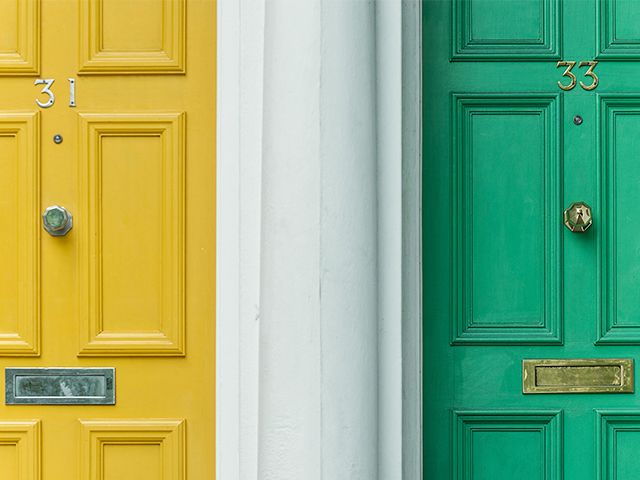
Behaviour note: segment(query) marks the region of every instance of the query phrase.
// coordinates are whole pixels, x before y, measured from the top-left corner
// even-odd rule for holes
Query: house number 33
[[[44,85],[41,91],[42,100],[38,98],[35,101],[38,106],[42,108],[51,108],[55,103],[56,98],[52,89],[55,79],[38,79],[33,83],[36,85]],[[69,78],[69,107],[76,107],[75,96],[75,78]]]
[[[572,73],[572,69],[576,66],[577,61],[559,61],[556,67],[566,67],[563,76],[569,78],[569,84],[563,84],[561,80],[557,82],[560,89],[567,91],[573,90],[577,83],[577,77]],[[582,80],[579,83],[582,89],[589,91],[594,90],[598,85],[599,81],[598,76],[593,72],[598,63],[597,61],[583,61],[579,63],[579,68],[585,67],[589,67],[584,74],[585,77],[592,77],[592,83],[587,85]]]

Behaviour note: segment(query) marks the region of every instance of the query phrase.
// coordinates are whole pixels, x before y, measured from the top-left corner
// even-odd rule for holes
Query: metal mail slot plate
[[[634,393],[634,366],[633,359],[531,359],[523,361],[523,394],[573,393]]]
[[[7,405],[25,404],[46,405],[115,405],[115,368],[5,368],[5,401]]]

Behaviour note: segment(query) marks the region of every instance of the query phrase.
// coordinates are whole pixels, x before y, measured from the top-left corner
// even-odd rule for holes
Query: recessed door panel
[[[13,480],[41,480],[41,424],[39,420],[21,420],[19,421],[0,421],[0,465],[3,475]]]
[[[482,60],[553,59],[558,57],[560,52],[560,37],[562,25],[560,18],[561,0],[460,0],[451,2],[453,13],[453,60]]]
[[[468,480],[492,480],[502,476],[530,480],[540,479],[559,480],[563,477],[559,461],[562,454],[562,413],[558,411],[536,412],[491,411],[487,412],[455,411],[452,416],[455,431],[453,460],[454,478]]]
[[[39,350],[40,308],[39,215],[39,174],[40,170],[38,117],[36,113],[22,114],[0,113],[0,162],[3,173],[0,177],[0,207],[8,219],[13,218],[0,238],[0,254],[2,266],[0,270],[0,355],[37,355]]]
[[[185,73],[185,14],[186,0],[138,0],[134,1],[118,0],[87,0],[81,3],[80,74],[131,74],[154,73]]]
[[[84,315],[83,324],[84,336],[81,347],[82,355],[182,355],[184,351],[184,202],[184,144],[183,137],[184,115],[178,114],[139,115],[135,114],[109,116],[86,114],[81,116],[82,152],[87,155],[80,172],[81,194],[85,201],[81,216],[87,220],[83,229],[80,265],[82,279],[80,298]]]
[[[558,97],[467,95],[456,95],[454,99],[456,128],[454,141],[456,145],[453,182],[455,210],[453,258],[455,326],[453,343],[533,343],[561,341],[562,296],[560,289],[561,269],[559,263],[561,225],[552,221],[554,211],[561,207],[561,161],[558,148]]]
[[[599,27],[598,31],[599,43],[599,58],[610,60],[632,60],[640,58],[640,4],[633,0],[604,0],[597,2]]]
[[[636,246],[640,228],[636,223],[633,205],[640,203],[640,193],[637,186],[640,181],[640,167],[635,159],[639,144],[635,133],[640,126],[640,96],[604,96],[600,104],[602,140],[603,146],[600,160],[601,226],[599,240],[599,278],[601,305],[600,334],[599,343],[640,343],[640,300],[636,294],[640,275],[640,254]]]
[[[0,75],[36,75],[39,69],[40,33],[40,0],[1,0],[0,5]]]
[[[82,435],[81,470],[82,478],[90,480],[184,480],[186,476],[184,456],[185,452],[185,422],[181,420],[135,419],[131,420],[81,420]]]

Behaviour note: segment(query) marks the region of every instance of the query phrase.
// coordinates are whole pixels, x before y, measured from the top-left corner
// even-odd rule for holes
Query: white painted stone
[[[378,427],[378,395],[377,226],[378,201],[377,194],[376,92],[375,39],[375,2],[364,1],[325,1],[322,5],[322,37],[320,98],[321,120],[320,130],[321,178],[321,232],[320,271],[322,354],[322,479],[377,479]]]
[[[320,74],[320,3],[316,1],[270,0],[266,5],[265,31],[264,118],[262,205],[260,374],[259,379],[259,457],[258,478],[266,480],[307,478],[313,480],[321,478],[321,399],[320,272],[320,163],[319,152],[320,132],[318,87]]]
[[[417,303],[404,301],[403,291],[407,278],[402,262],[403,252],[416,246],[402,237],[408,214],[402,196],[404,176],[417,168],[417,149],[409,163],[402,161],[409,142],[405,134],[402,49],[404,37],[401,0],[290,0],[219,0],[218,251],[218,478],[236,480],[310,480],[363,479],[400,480],[405,472],[415,472],[416,448],[404,448],[403,441],[420,442],[407,428],[420,406],[404,407],[403,382],[417,380],[416,352],[407,352],[405,312]],[[419,309],[412,312],[411,329],[419,322]],[[419,384],[406,390],[413,403]]]

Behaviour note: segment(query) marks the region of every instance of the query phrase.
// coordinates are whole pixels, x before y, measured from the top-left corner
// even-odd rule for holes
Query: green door
[[[424,468],[426,480],[640,480],[640,397],[631,391],[632,361],[640,361],[640,0],[423,0],[424,164],[423,173]],[[576,201],[590,206],[593,223],[587,231],[589,208],[569,212],[573,232],[563,224],[563,211]],[[559,61],[574,62],[575,88],[566,66],[557,67]],[[524,380],[523,360],[530,360]]]

